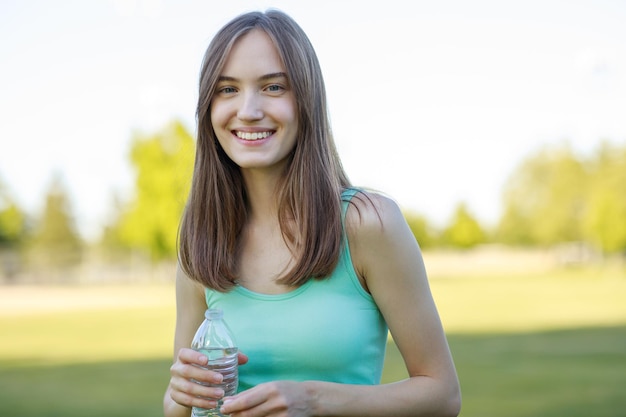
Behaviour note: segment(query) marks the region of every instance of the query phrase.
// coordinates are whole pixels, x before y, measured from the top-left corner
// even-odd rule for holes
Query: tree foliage
[[[451,246],[465,249],[473,247],[486,241],[486,233],[475,218],[469,211],[465,203],[459,203],[456,208],[450,225],[444,229],[442,238],[444,243]]]
[[[195,145],[192,137],[180,122],[174,122],[150,136],[136,135],[133,140],[130,157],[136,176],[134,195],[133,200],[122,206],[118,217],[105,233],[105,239],[110,246],[120,246],[144,251],[154,260],[174,257],[176,252],[176,240],[179,222],[186,200],[191,178]]]
[[[498,240],[513,244],[546,246],[564,242],[585,241],[592,243],[605,252],[626,251],[626,148],[603,144],[591,158],[578,157],[568,145],[551,148],[545,148],[525,159],[514,171],[507,183],[503,195],[503,213],[497,229]]]
[[[590,184],[585,215],[583,225],[583,231],[586,238],[595,245],[607,253],[626,251],[626,147],[620,148],[603,142],[589,165],[591,174]]]
[[[514,171],[507,184],[503,195],[504,205],[504,213],[499,226],[499,234],[507,243],[548,245],[564,241],[579,241],[582,237],[581,219],[584,213],[584,207],[587,188],[587,176],[584,165],[574,154],[568,145],[557,149],[544,149],[528,158]]]
[[[0,180],[0,247],[16,248],[24,241],[26,233],[27,218],[26,214],[18,205],[11,196],[4,183]]]
[[[436,244],[436,233],[429,224],[426,218],[412,211],[404,211],[403,214],[408,225],[421,248],[424,249],[430,248]]]
[[[55,175],[46,194],[44,209],[42,214],[34,228],[31,246],[37,263],[42,263],[45,267],[64,268],[81,262],[83,243],[76,227],[68,194],[60,177]]]

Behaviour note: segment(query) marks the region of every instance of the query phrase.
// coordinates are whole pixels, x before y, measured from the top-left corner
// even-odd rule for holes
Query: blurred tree
[[[503,243],[520,246],[531,246],[534,242],[534,240],[529,227],[529,218],[525,215],[520,207],[516,207],[512,205],[507,205],[505,208],[495,232],[495,240]]]
[[[41,217],[36,223],[31,244],[35,262],[46,267],[52,267],[56,269],[63,269],[77,264],[81,261],[83,243],[75,225],[68,195],[60,175],[54,175],[46,196],[44,209]]]
[[[124,242],[120,230],[123,216],[125,212],[125,205],[117,192],[113,192],[109,206],[109,218],[102,230],[100,240],[96,246],[101,250],[100,255],[107,256],[108,261],[112,261],[129,256],[131,245]]]
[[[10,195],[4,183],[0,180],[0,247],[17,248],[24,241],[26,233],[27,217]]]
[[[590,163],[590,170],[592,174],[590,181],[588,204],[583,223],[584,232],[589,241],[604,252],[626,252],[626,145],[620,148],[603,142]]]
[[[484,231],[477,220],[472,216],[464,203],[459,203],[453,216],[451,223],[443,232],[443,236],[444,243],[454,247],[463,248],[471,248],[486,241],[486,235]]]
[[[119,217],[105,230],[104,238],[109,247],[119,245],[128,248],[145,251],[154,260],[173,258],[176,253],[176,241],[179,221],[185,204],[192,173],[195,144],[192,137],[180,122],[173,122],[160,131],[148,136],[136,135],[133,142],[130,157],[136,173],[134,200],[127,204],[120,204]]]
[[[503,199],[504,204],[503,215],[498,226],[497,235],[501,242],[517,244],[533,244],[548,245],[560,242],[582,240],[581,222],[585,209],[585,200],[588,187],[588,174],[583,163],[576,157],[568,145],[555,149],[545,149],[527,158],[513,173],[506,184]]]
[[[436,243],[437,238],[435,232],[429,224],[426,218],[410,211],[404,211],[403,213],[406,221],[420,246],[423,249],[433,247]]]
[[[0,277],[4,277],[7,282],[13,282],[17,277],[18,272],[22,269],[22,254],[23,244],[26,240],[27,230],[27,216],[21,209],[13,199],[4,183],[0,179]]]

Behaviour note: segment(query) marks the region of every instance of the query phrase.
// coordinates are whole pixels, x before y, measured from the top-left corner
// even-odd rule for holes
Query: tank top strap
[[[348,207],[351,200],[357,193],[361,192],[361,190],[356,188],[347,188],[342,191],[341,195],[342,205],[342,223],[344,223]]]

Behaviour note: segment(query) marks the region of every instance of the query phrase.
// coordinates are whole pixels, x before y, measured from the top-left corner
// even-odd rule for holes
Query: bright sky
[[[85,234],[94,236],[109,212],[114,191],[124,196],[133,185],[133,172],[127,157],[133,132],[153,133],[177,117],[194,133],[198,76],[202,55],[216,30],[240,12],[277,7],[292,15],[308,33],[318,53],[325,77],[335,137],[347,172],[355,184],[384,190],[401,204],[440,224],[448,221],[457,203],[464,200],[472,212],[488,225],[499,217],[501,189],[510,173],[523,157],[545,145],[569,142],[579,151],[589,153],[604,139],[624,144],[626,135],[626,2],[619,0],[455,0],[391,0],[379,1],[357,0],[241,0],[235,1],[199,0],[75,0],[2,0],[0,7],[0,179],[28,212],[39,213],[52,173],[60,173],[69,189],[76,218]]]

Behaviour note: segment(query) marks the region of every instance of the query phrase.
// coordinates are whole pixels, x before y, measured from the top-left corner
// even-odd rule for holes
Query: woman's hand
[[[171,376],[170,383],[170,396],[177,403],[186,407],[197,407],[209,409],[217,407],[217,400],[222,398],[225,395],[223,389],[216,387],[204,386],[210,384],[217,384],[221,383],[223,378],[220,373],[201,368],[207,365],[208,359],[205,355],[188,348],[183,348],[179,350],[176,362],[171,366],[170,371]]]
[[[207,385],[214,384],[220,384],[224,378],[220,373],[201,368],[207,365],[208,358],[204,355],[189,348],[183,348],[179,350],[176,362],[171,366],[170,371],[171,376],[170,383],[170,396],[177,403],[186,407],[196,407],[210,409],[217,407],[217,400],[221,399],[224,395],[223,389],[219,387],[212,387]],[[245,355],[240,353],[238,356],[238,361],[240,365],[247,363],[248,359]]]
[[[314,403],[313,398],[310,392],[306,387],[306,383],[289,381],[278,381],[260,384],[248,390],[231,397],[225,397],[221,412],[232,417],[236,417],[245,414],[246,417],[263,417],[268,416],[277,417],[281,416],[288,417],[311,417]]]

